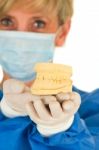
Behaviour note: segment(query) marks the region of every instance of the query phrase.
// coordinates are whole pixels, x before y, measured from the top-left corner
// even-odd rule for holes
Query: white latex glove
[[[21,116],[25,116],[27,115],[26,110],[26,103],[33,100],[33,101],[37,99],[39,97],[35,97],[35,99],[32,94],[30,92],[29,88],[22,82],[17,80],[11,79],[7,80],[3,83],[3,95],[4,95],[2,100],[1,101],[0,105],[2,113],[6,116],[9,117],[13,118],[11,117]]]
[[[37,124],[37,128],[40,133],[45,136],[49,136],[53,134],[67,130],[72,124],[74,119],[74,115],[77,111],[80,105],[81,101],[80,95],[77,93],[73,92],[71,93],[67,93],[65,94],[61,93],[55,96],[41,96],[41,100],[40,100],[33,102],[29,102],[26,107],[27,108],[27,112],[32,120]]]

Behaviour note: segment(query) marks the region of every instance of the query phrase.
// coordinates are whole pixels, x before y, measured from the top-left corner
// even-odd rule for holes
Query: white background
[[[72,27],[67,39],[67,40],[63,48],[60,48],[56,50],[55,58],[55,62],[71,65],[73,68],[73,84],[77,87],[82,90],[89,91],[91,91],[97,88],[99,88],[99,0],[74,0],[74,9],[75,7],[74,15],[72,19]]]
[[[73,84],[80,89],[88,91],[91,91],[97,88],[99,88],[99,0],[74,0],[74,16],[72,19],[72,27],[67,39],[66,43],[65,43],[64,47],[56,50],[55,61],[55,62],[60,63],[71,65],[73,68]]]

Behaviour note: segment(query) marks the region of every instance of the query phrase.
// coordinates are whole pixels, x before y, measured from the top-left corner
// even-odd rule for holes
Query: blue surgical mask
[[[53,61],[54,52],[55,48],[55,34],[37,33],[22,32],[16,31],[0,31],[0,63],[3,68],[4,71],[13,78],[21,80],[26,82],[35,79],[36,74],[34,70],[34,67],[36,63],[44,62],[48,62]]]

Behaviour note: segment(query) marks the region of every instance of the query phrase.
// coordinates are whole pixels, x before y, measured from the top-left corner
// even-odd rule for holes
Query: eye
[[[37,20],[35,21],[33,26],[36,28],[44,28],[46,26],[46,22],[42,20]]]
[[[3,18],[0,20],[0,25],[1,25],[5,27],[13,26],[13,22],[12,19],[11,19],[7,17]]]

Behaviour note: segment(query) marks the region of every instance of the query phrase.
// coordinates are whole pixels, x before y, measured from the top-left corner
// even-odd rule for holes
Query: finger
[[[62,116],[63,115],[63,111],[59,102],[55,101],[53,101],[49,103],[50,112],[51,112],[53,118],[58,118]]]
[[[3,90],[5,94],[9,94],[12,93],[13,94],[18,93],[16,94],[21,93],[23,92],[25,88],[25,84],[22,82],[17,80],[11,79],[7,80],[3,83]]]
[[[31,97],[31,101],[34,102],[41,101],[41,97],[36,95],[32,95]]]
[[[41,100],[39,101],[35,101],[34,103],[34,107],[37,113],[40,118],[40,119],[45,120],[47,121],[51,119],[51,115],[46,107],[42,101]]]
[[[54,102],[58,100],[55,98],[57,97],[53,96],[47,95],[49,96],[41,96],[41,100],[42,100],[44,104],[48,105],[50,102]]]
[[[17,94],[12,94],[14,95],[10,94],[6,94],[5,96],[5,100],[6,102],[11,108],[16,109],[19,111],[21,111],[25,110],[24,106],[26,106],[24,105],[30,101],[36,100],[35,99],[32,94],[31,94],[28,92],[25,93]]]
[[[81,102],[81,98],[79,94],[75,92],[72,92],[71,95],[71,99],[72,101],[75,105],[75,111],[77,111],[80,106]]]
[[[70,94],[68,93],[60,93],[56,95],[56,97],[59,102],[63,102],[63,101],[71,99],[70,98]]]
[[[32,102],[30,102],[26,104],[26,111],[29,116],[31,120],[37,124],[48,125],[49,126],[50,125],[54,125],[56,122],[52,120],[47,120],[49,121],[44,120],[41,120],[38,115],[35,109],[35,107],[34,107]],[[58,121],[57,122],[58,124]]]
[[[24,91],[25,92],[30,92],[30,88],[27,86],[25,86]]]
[[[73,102],[69,100],[68,101],[64,101],[62,104],[62,109],[63,107],[64,112],[70,113],[74,112],[75,106]]]
[[[25,107],[26,107],[27,114],[28,114],[31,120],[37,124],[43,123],[40,121],[40,120],[39,116],[38,116],[36,111],[34,107],[32,102],[28,102],[30,103],[27,103]]]

